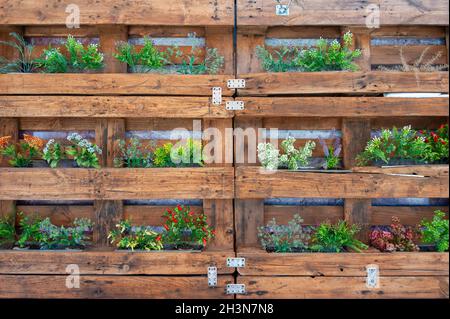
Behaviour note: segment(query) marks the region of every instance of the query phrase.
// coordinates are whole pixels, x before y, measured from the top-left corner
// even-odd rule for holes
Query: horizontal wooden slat
[[[379,288],[367,288],[366,282],[366,278],[360,277],[263,277],[250,276],[238,278],[238,283],[245,284],[246,288],[247,294],[237,296],[238,299],[252,298],[277,299],[375,299],[396,298],[394,299],[415,298],[449,298],[449,278],[443,276],[421,277],[417,276],[413,277],[384,277],[381,272],[381,276],[379,279],[381,283]]]
[[[269,1],[237,0],[238,11],[237,22],[239,26],[252,25],[287,25],[291,26],[308,25],[366,25],[368,20],[367,16],[372,12],[367,10],[368,6],[371,2],[360,0],[349,1],[335,0],[307,0],[301,1],[301,6],[292,1],[290,7],[290,14],[287,16],[277,16],[275,13],[275,7],[276,3]],[[388,0],[382,0],[371,3],[380,4],[380,24],[385,25],[448,25],[448,14],[449,6],[447,1],[441,1],[426,0],[418,2]]]
[[[270,276],[274,275],[279,276],[325,276],[354,277],[363,277],[367,276],[366,266],[370,264],[378,264],[380,271],[380,275],[387,277],[394,276],[449,276],[449,256],[445,253],[380,253],[375,251],[360,253],[288,253],[284,254],[274,253],[268,253],[262,250],[255,250],[245,249],[238,252],[238,256],[246,258],[246,268],[239,268],[239,274],[246,276]]]
[[[423,219],[431,220],[434,215],[434,211],[438,209],[444,211],[448,214],[448,207],[443,207],[439,206],[435,207],[429,206],[413,206],[409,207],[387,206],[371,206],[371,217],[372,215],[371,224],[374,225],[387,225],[391,224],[392,218],[394,216],[398,217],[402,224],[415,226],[419,224]]]
[[[440,57],[434,61],[433,65],[441,64],[442,65],[447,64],[447,51],[446,46],[434,45],[436,46],[403,46],[402,54],[405,61],[410,65],[414,65],[416,61],[418,61],[425,49],[429,48],[424,57],[421,64],[424,64],[430,60],[435,56],[440,55]],[[372,65],[401,65],[402,63],[401,59],[400,46],[373,46],[371,49],[371,59],[370,61]]]
[[[101,2],[89,0],[80,0],[75,3],[79,7],[80,23],[84,25],[119,24],[144,25],[233,25],[233,18],[234,6],[233,1],[227,0],[218,1],[198,0],[173,0],[169,1],[157,0],[148,1],[144,0],[122,1],[106,0]],[[0,24],[11,25],[65,25],[68,15],[65,8],[73,2],[66,0],[62,1],[54,0],[39,1],[31,0],[1,0],[0,5]]]
[[[29,200],[86,200],[101,199],[105,200],[146,199],[169,199],[173,198],[188,199],[232,199],[234,194],[234,187],[233,183],[234,169],[230,167],[223,168],[219,167],[200,168],[124,169],[116,169],[112,168],[100,169],[28,169],[0,168],[0,199]]]
[[[65,225],[64,226],[72,224],[75,218],[92,218],[94,212],[94,208],[92,204],[92,206],[56,205],[18,205],[16,207],[18,212],[23,212],[25,216],[38,216],[42,218],[49,217],[52,223],[59,226]]]
[[[449,116],[449,98],[395,98],[373,97],[265,97],[255,98],[245,97],[240,100],[245,101],[245,109],[241,111],[236,111],[236,116],[248,116],[269,117],[283,115],[283,117],[318,117],[322,118],[331,116],[336,117],[376,117],[389,118],[395,116],[415,116],[419,117],[428,116]]]
[[[144,37],[146,36],[151,38],[156,37],[187,37],[191,34],[195,34],[196,37],[205,37],[206,33],[204,27],[178,26],[165,27],[163,26],[151,26],[133,25],[128,27],[128,33],[130,37]]]
[[[411,175],[422,176],[431,177],[429,176],[442,177],[449,176],[449,165],[412,165],[408,166],[398,166],[376,167],[372,166],[366,167],[356,167],[352,168],[353,172],[363,173],[380,174],[398,174]]]
[[[233,269],[226,267],[226,258],[230,256],[230,252],[223,251],[193,252],[173,251],[157,252],[99,251],[75,252],[53,251],[13,251],[1,250],[0,255],[0,274],[6,275],[65,275],[67,265],[74,264],[79,266],[81,275],[205,275],[208,267],[213,266],[217,267],[220,274],[231,274]]]
[[[121,117],[141,119],[146,118],[200,118],[209,117],[226,118],[232,116],[232,112],[226,111],[224,107],[212,105],[209,97],[162,97],[112,96],[108,97],[96,96],[83,97],[73,96],[0,96],[0,117],[35,117],[39,118],[46,117],[65,118],[76,117],[79,122],[79,118],[114,118]],[[224,102],[230,99],[224,99]]]
[[[301,216],[304,221],[303,224],[306,225],[317,225],[327,220],[334,223],[344,218],[344,214],[343,207],[335,206],[272,206],[266,205],[264,208],[264,223],[266,224],[275,217],[277,224],[286,224],[297,214]]]
[[[57,26],[59,25],[51,26],[44,26],[37,25],[33,26],[26,26],[23,33],[24,37],[66,37],[69,35],[76,37],[99,37],[99,30],[94,26],[82,26],[79,28],[68,28],[64,25],[65,26]]]
[[[140,226],[145,225],[150,225],[154,226],[163,225],[166,219],[162,216],[167,209],[171,209],[174,207],[164,206],[143,206],[137,205],[135,206],[124,206],[124,219],[128,219],[134,225]],[[191,211],[198,213],[203,212],[203,207],[199,206],[190,206]]]
[[[383,26],[370,30],[370,33],[373,38],[378,37],[407,37],[430,38],[438,38],[445,37],[445,27],[441,26],[419,25],[396,25],[394,26]]]
[[[417,73],[409,72],[390,72],[374,71],[366,73],[358,72],[346,72],[303,72],[269,73],[239,74],[238,77],[246,80],[246,88],[238,90],[238,94],[242,96],[257,95],[309,94],[330,93],[373,93],[396,92],[448,92],[448,72],[421,72]]]
[[[449,194],[449,176],[432,177],[398,176],[379,174],[357,173],[314,173],[279,170],[275,172],[267,172],[258,167],[237,167],[236,172],[236,198],[243,199],[305,197],[324,198],[392,198],[413,197],[436,198],[446,198]]]
[[[230,75],[184,75],[138,74],[55,74],[33,73],[35,74],[0,74],[0,94],[7,95],[79,95],[168,95],[211,96],[213,87],[222,87],[222,92],[224,96],[232,96],[233,90],[226,88],[226,82],[230,77]]]
[[[226,299],[233,298],[233,296],[224,294],[226,285],[233,282],[232,275],[218,276],[218,283],[217,287],[213,288],[208,287],[207,278],[204,276],[190,277],[160,276],[80,276],[80,288],[74,289],[68,289],[66,285],[67,275],[53,276],[40,276],[0,275],[0,298],[75,299]]]

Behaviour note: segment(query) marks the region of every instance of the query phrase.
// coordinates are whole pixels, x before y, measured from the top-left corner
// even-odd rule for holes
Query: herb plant
[[[53,139],[52,139],[50,140],[49,140],[44,148],[43,153],[43,159],[48,163],[51,168],[56,168],[61,160],[66,159],[64,149],[61,145],[61,144],[57,142]]]
[[[15,228],[14,224],[13,219],[8,216],[3,216],[5,217],[0,218],[0,248],[7,248],[12,247],[15,241]]]
[[[333,143],[333,145],[329,146],[326,143],[322,138],[318,138],[323,150],[325,156],[324,161],[323,168],[327,170],[330,169],[334,169],[338,168],[340,164],[340,160],[339,156],[341,152],[342,148],[341,141],[339,137],[335,137]]]
[[[20,234],[19,238],[17,242],[20,248],[24,248],[31,243],[37,244],[42,241],[42,234],[40,231],[40,227],[41,219],[35,216],[32,217],[23,215],[23,211],[19,213],[20,220],[19,224],[20,228]]]
[[[418,251],[419,248],[414,242],[417,236],[417,231],[413,228],[409,226],[402,225],[397,217],[392,217],[392,224],[388,227],[377,227],[371,231],[369,237],[371,246],[372,246],[384,252],[405,251]]]
[[[322,223],[316,230],[312,238],[313,245],[310,249],[321,252],[340,252],[349,250],[353,250],[357,252],[361,252],[361,250],[367,249],[367,245],[366,245],[355,238],[355,236],[361,229],[356,225],[349,225],[344,221],[340,221],[334,225],[328,222]]]
[[[448,161],[449,157],[449,128],[448,124],[442,124],[437,130],[433,131],[434,130],[428,131],[419,131],[419,135],[425,137],[425,142],[428,146],[427,154],[427,158],[430,162],[439,161]]]
[[[165,52],[161,52],[154,46],[152,41],[149,38],[145,37],[143,46],[141,50],[137,51],[135,46],[126,42],[119,42],[116,46],[118,53],[113,56],[121,62],[126,63],[130,68],[133,72],[137,72],[138,68],[137,67],[141,66],[143,71],[146,72],[159,69],[170,63],[168,60],[168,54]]]
[[[437,209],[433,218],[431,221],[423,220],[420,225],[421,227],[421,237],[424,243],[436,245],[436,250],[440,252],[448,251],[449,247],[449,220],[445,218],[446,213]]]
[[[263,69],[268,72],[286,72],[292,70],[294,66],[292,60],[295,55],[298,54],[298,49],[294,48],[287,47],[283,47],[278,50],[273,50],[273,53],[263,46],[256,46],[256,54],[260,61]]]
[[[76,40],[73,36],[69,35],[66,41],[65,45],[67,50],[69,54],[69,63],[70,67],[74,70],[97,70],[103,68],[103,63],[104,57],[103,53],[99,52],[97,44],[89,44],[85,47],[81,42]]]
[[[131,222],[127,220],[125,220],[116,225],[116,229],[110,232],[107,239],[110,239],[111,243],[116,245],[118,249],[131,249],[132,251],[137,250],[144,250],[148,251],[153,250],[163,250],[162,235],[149,229],[148,227],[132,227]]]
[[[0,41],[0,44],[8,46],[14,48],[18,53],[18,58],[13,60],[9,60],[1,56],[0,57],[0,73],[20,72],[21,73],[31,73],[38,68],[38,63],[37,59],[33,58],[34,45],[28,44],[22,36],[14,32],[9,34],[13,39],[13,41]]]
[[[153,156],[153,163],[155,167],[180,167],[203,166],[202,144],[198,141],[194,141],[193,139],[188,139],[185,143],[178,146],[174,146],[170,143],[167,143],[162,146],[155,149]]]
[[[304,251],[308,249],[310,237],[311,229],[302,227],[303,220],[299,215],[295,215],[293,219],[286,225],[278,225],[275,219],[271,220],[266,226],[259,228],[258,233],[258,237],[264,249],[278,253],[282,253],[300,251]]]
[[[10,159],[9,164],[14,167],[31,167],[33,158],[39,155],[42,148],[45,142],[41,139],[30,135],[24,134],[24,141],[16,144],[7,145],[9,139],[6,139],[1,143],[7,146],[2,147],[0,146],[0,154]]]
[[[44,50],[42,57],[38,59],[39,67],[43,69],[47,73],[66,73],[68,70],[69,64],[66,57],[61,53],[59,48],[53,48],[49,47],[49,49]]]
[[[82,138],[82,136],[76,133],[72,133],[66,138],[72,144],[66,148],[66,154],[74,159],[79,167],[88,168],[100,168],[99,160],[97,156],[102,154],[102,151],[97,145],[93,144],[87,140]]]
[[[224,62],[224,57],[219,54],[217,48],[206,48],[205,59],[204,61],[199,62],[196,56],[197,48],[193,47],[190,54],[184,57],[183,58],[180,66],[178,72],[182,74],[191,74],[195,75],[202,74],[217,74],[223,66]]]
[[[114,163],[115,167],[143,168],[147,168],[152,166],[153,160],[153,155],[150,149],[150,145],[142,145],[138,138],[131,138],[129,142],[122,140],[118,141],[119,149],[119,156],[114,159]]]

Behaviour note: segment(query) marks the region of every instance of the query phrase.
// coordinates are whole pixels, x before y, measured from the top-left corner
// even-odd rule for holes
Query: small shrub
[[[420,225],[421,227],[421,237],[424,243],[436,245],[436,250],[440,252],[448,251],[449,247],[449,220],[444,218],[446,214],[443,211],[437,210],[432,220],[431,221],[423,220]]]
[[[262,46],[256,46],[256,54],[260,61],[263,69],[268,72],[285,72],[289,71],[293,69],[293,64],[292,60],[295,55],[298,54],[298,49],[294,48],[284,47],[278,50],[273,50],[272,54],[266,47]]]
[[[142,145],[138,138],[131,138],[129,142],[122,140],[118,141],[119,147],[119,156],[114,159],[114,163],[115,167],[142,168],[147,168],[152,166],[153,160],[153,155],[150,149],[150,145]]]
[[[397,217],[392,217],[392,222],[390,226],[386,228],[378,227],[371,231],[369,238],[370,240],[370,245],[384,252],[405,251],[418,251],[419,247],[414,243],[414,240],[417,236],[417,231],[411,227],[402,225]]]
[[[113,56],[121,62],[126,63],[130,67],[133,72],[136,72],[138,66],[142,66],[144,71],[146,72],[163,68],[166,65],[170,63],[168,60],[168,54],[165,52],[161,52],[154,46],[152,41],[149,38],[145,37],[143,46],[139,52],[137,51],[135,46],[126,42],[119,42],[116,46],[118,53]]]
[[[43,69],[47,73],[67,73],[69,65],[66,57],[61,53],[59,48],[51,48],[44,50],[42,57],[38,59],[39,67]]]
[[[182,58],[182,61],[180,66],[178,72],[182,74],[191,74],[195,75],[204,74],[217,74],[224,65],[224,57],[219,54],[217,48],[206,48],[205,60],[200,62],[196,57],[198,50],[197,48],[193,47],[190,54]],[[182,53],[175,48],[176,56],[182,56]]]
[[[340,154],[342,149],[341,140],[339,137],[335,137],[332,145],[328,146],[325,141],[321,138],[319,138],[319,141],[322,147],[325,157],[324,161],[323,168],[327,170],[330,169],[335,169],[339,167],[341,161],[339,157]]]
[[[73,36],[69,35],[66,41],[65,45],[67,50],[69,54],[69,64],[72,69],[77,70],[97,70],[103,68],[103,62],[104,58],[103,54],[99,52],[97,44],[88,44],[86,48],[81,42],[76,40]]]
[[[311,229],[302,226],[303,220],[299,215],[295,215],[293,219],[286,225],[277,225],[275,218],[265,226],[258,229],[258,237],[264,249],[279,253],[283,253],[297,251],[304,251],[308,249],[310,237]]]
[[[20,220],[19,224],[20,230],[20,234],[19,238],[17,242],[20,248],[24,248],[31,243],[37,244],[42,241],[42,234],[40,231],[40,224],[42,220],[36,216],[32,217],[26,216],[21,211],[19,214]]]
[[[340,252],[349,250],[353,250],[357,252],[361,252],[361,250],[368,249],[366,245],[355,238],[355,236],[361,229],[356,225],[349,225],[344,221],[340,221],[334,225],[328,222],[320,224],[312,238],[313,245],[310,249],[321,252]]]
[[[52,139],[50,140],[49,140],[44,148],[43,153],[43,159],[48,163],[51,168],[55,168],[57,167],[59,162],[64,159],[66,158],[63,146],[61,146],[61,144],[57,142],[53,139]]]
[[[100,168],[99,161],[97,155],[101,155],[102,151],[97,145],[93,144],[87,140],[82,138],[83,137],[76,133],[71,133],[66,139],[72,144],[66,148],[66,154],[74,159],[78,166],[84,168]]]
[[[1,56],[0,57],[0,73],[20,72],[21,73],[31,73],[35,71],[39,66],[37,59],[33,58],[33,54],[34,46],[26,42],[22,36],[14,32],[9,34],[13,39],[13,41],[0,41],[0,44],[5,45],[11,47],[16,50],[18,54],[18,58],[13,60],[9,60]]]
[[[14,167],[31,167],[33,158],[39,155],[44,144],[46,142],[39,138],[30,135],[24,134],[24,141],[16,144],[9,144],[10,137],[3,137],[2,140],[3,148],[0,144],[0,155],[4,156],[10,159],[9,164]]]
[[[201,142],[188,139],[185,143],[175,146],[171,143],[167,143],[162,146],[155,149],[153,156],[154,156],[153,163],[155,167],[180,167],[203,166],[203,157],[202,153],[203,151]]]
[[[126,220],[116,225],[116,229],[110,232],[107,239],[110,239],[111,243],[116,245],[118,249],[143,250],[149,251],[154,250],[163,250],[162,235],[158,233],[153,231],[146,227],[132,227],[130,221]]]
[[[427,155],[426,159],[430,162],[441,161],[448,161],[449,157],[449,128],[448,124],[442,124],[437,130],[425,131],[419,131],[420,136],[423,136],[428,147],[426,154]]]

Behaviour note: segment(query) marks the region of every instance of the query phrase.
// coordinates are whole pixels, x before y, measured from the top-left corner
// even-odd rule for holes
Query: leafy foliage
[[[69,64],[72,69],[77,70],[97,70],[103,68],[103,61],[104,57],[102,53],[99,52],[97,44],[88,44],[86,48],[81,42],[76,40],[73,36],[69,35],[66,41],[65,45],[67,50],[69,54]]]
[[[153,159],[153,155],[150,149],[150,145],[142,145],[139,139],[132,137],[128,143],[123,140],[118,140],[119,150],[119,156],[114,159],[114,163],[115,167],[143,168],[147,168],[152,166]]]
[[[162,235],[158,233],[153,231],[146,227],[132,227],[130,221],[126,220],[116,225],[116,229],[110,232],[108,238],[111,242],[111,244],[116,244],[118,249],[144,250],[148,251],[153,250],[163,250]]]
[[[87,140],[82,138],[79,134],[75,133],[71,133],[66,139],[72,144],[66,148],[66,154],[74,159],[79,167],[88,168],[100,168],[99,161],[97,155],[102,155],[102,150],[98,146],[93,144]]]
[[[14,223],[12,218],[8,216],[3,216],[5,217],[0,218],[0,248],[4,245],[12,245],[15,241],[15,228]]]
[[[47,73],[66,73],[68,70],[69,64],[66,57],[61,53],[59,48],[53,48],[49,47],[49,49],[44,50],[42,57],[38,59],[39,67],[43,69]]]
[[[434,130],[428,131],[419,131],[419,135],[425,137],[425,142],[428,146],[427,155],[427,160],[431,162],[436,161],[448,161],[449,157],[449,128],[448,124],[442,124],[437,130],[433,131]]]
[[[33,158],[40,155],[40,151],[43,146],[44,141],[36,137],[25,134],[24,137],[24,141],[16,144],[11,144],[3,147],[2,148],[0,144],[0,154],[10,159],[9,164],[14,167],[31,167]]]
[[[414,240],[417,236],[417,230],[411,227],[402,225],[398,217],[392,217],[392,222],[390,226],[386,228],[378,227],[372,230],[369,236],[371,246],[375,247],[381,251],[391,252],[396,251],[418,251],[419,247],[414,243]]]
[[[38,68],[39,64],[37,59],[33,58],[34,45],[28,44],[22,36],[14,32],[9,35],[14,39],[11,41],[0,41],[0,44],[8,46],[14,48],[18,53],[18,58],[13,60],[9,60],[5,58],[0,56],[0,73],[20,72],[21,73],[30,73],[34,71]]]
[[[182,58],[182,61],[178,72],[182,74],[190,74],[194,75],[205,74],[217,74],[224,65],[224,57],[219,54],[217,48],[206,48],[205,61],[198,61],[196,56],[197,48],[193,47],[190,54]],[[182,57],[182,53],[180,51],[176,51],[178,56]]]
[[[303,220],[299,215],[295,215],[293,219],[286,225],[277,225],[275,218],[266,225],[258,229],[258,237],[264,249],[280,253],[290,252],[298,250],[302,251],[308,249],[310,237],[311,229],[302,227]]]
[[[256,46],[256,56],[260,59],[262,67],[265,71],[270,72],[286,72],[292,70],[294,67],[292,59],[298,54],[298,49],[294,48],[287,47],[283,47],[278,50],[273,50],[273,53],[263,46]]]
[[[321,252],[341,252],[350,249],[360,253],[362,249],[367,249],[366,245],[355,238],[355,236],[361,229],[356,225],[349,225],[344,221],[340,221],[334,225],[328,222],[320,224],[315,233],[313,234],[312,241],[314,245],[310,249]]]
[[[53,138],[47,142],[47,143],[43,151],[43,159],[48,163],[51,168],[55,168],[57,167],[59,162],[64,159],[66,158],[64,150],[60,143],[56,142]]]
[[[323,167],[325,169],[335,169],[339,167],[341,161],[339,157],[340,154],[342,149],[341,140],[339,137],[335,137],[333,143],[333,145],[329,146],[326,143],[322,138],[319,138],[319,141],[323,149],[324,155],[325,155]]]
[[[421,237],[424,243],[432,244],[436,245],[436,250],[440,252],[448,251],[449,247],[449,220],[445,218],[446,213],[437,209],[433,218],[431,221],[423,220],[421,223]]]
[[[167,143],[162,146],[155,149],[153,156],[153,163],[155,167],[188,167],[200,165],[201,167],[203,164],[203,154],[202,146],[201,142],[189,139],[184,143],[180,143],[177,147],[170,143]]]

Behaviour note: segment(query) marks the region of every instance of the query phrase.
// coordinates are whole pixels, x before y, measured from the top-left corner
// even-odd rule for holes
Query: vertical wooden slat
[[[362,241],[367,243],[369,234],[370,226],[372,218],[371,213],[371,200],[362,199],[346,199],[344,203],[344,212],[345,220],[350,224],[358,224],[361,228],[360,232],[357,236],[358,239]]]
[[[95,136],[95,143],[102,149],[102,153],[99,157],[99,162],[102,167],[106,167],[107,163],[108,147],[108,119],[99,119],[96,121]]]
[[[23,34],[23,28],[18,26],[4,26],[0,27],[0,41],[13,41],[13,39],[10,35],[10,33],[14,32],[19,34]],[[7,59],[13,59],[18,57],[19,56],[19,52],[13,48],[9,46],[4,45],[0,45],[0,56],[1,56]]]
[[[103,70],[104,73],[127,73],[127,68],[126,64],[118,61],[113,55],[116,51],[116,43],[120,41],[128,41],[128,27],[123,25],[105,25],[97,27],[99,31],[100,45],[101,50],[104,54],[104,60],[105,66]]]
[[[262,72],[261,65],[256,55],[256,48],[258,45],[263,46],[265,45],[265,36],[267,28],[265,27],[257,27],[245,28],[242,27],[238,28],[237,43],[237,74],[254,73]]]
[[[109,233],[121,219],[123,215],[123,201],[104,201],[98,200],[94,202],[94,213],[93,224],[94,222],[93,239],[94,249],[104,249],[109,246],[108,235]]]
[[[235,214],[236,242],[237,250],[249,247],[260,247],[258,236],[258,228],[264,226],[264,200],[235,200]]]
[[[109,119],[108,122],[107,148],[106,167],[114,167],[114,160],[118,155],[119,149],[118,144],[119,146],[119,140],[125,139],[125,119]]]
[[[371,40],[370,29],[361,27],[342,27],[341,31],[342,35],[349,31],[353,33],[353,43],[352,50],[359,49],[362,51],[362,55],[356,62],[360,68],[361,71],[371,71]]]
[[[259,142],[259,129],[263,127],[263,118],[235,118],[234,126],[235,128],[235,133],[239,132],[239,129],[242,129],[245,135],[245,131],[253,129],[257,140],[249,141],[250,135],[240,137],[236,135],[234,139],[235,157],[235,166],[245,165],[248,166],[254,166],[259,165],[256,157],[254,158],[249,158],[249,154],[253,153],[256,155],[258,140]]]
[[[206,27],[206,44],[207,48],[215,48],[219,51],[217,52],[224,57],[224,65],[223,74],[234,74],[234,68],[233,41],[233,31],[231,27]]]

